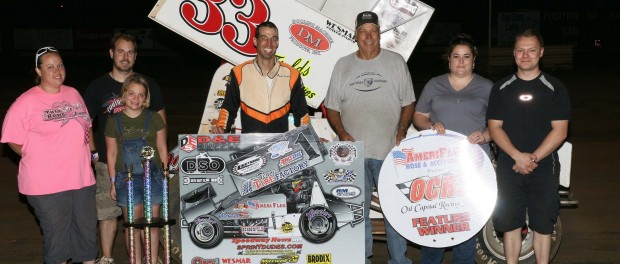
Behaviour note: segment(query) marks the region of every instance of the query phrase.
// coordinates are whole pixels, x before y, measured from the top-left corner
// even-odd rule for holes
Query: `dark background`
[[[497,32],[497,17],[500,12],[540,12],[540,29],[546,41],[546,52],[552,51],[559,45],[572,45],[573,58],[571,67],[543,68],[564,82],[571,97],[573,115],[568,139],[574,144],[571,177],[571,188],[579,202],[579,207],[571,209],[562,209],[560,213],[564,229],[561,248],[553,263],[620,263],[620,223],[617,218],[620,213],[620,201],[617,196],[620,185],[617,162],[620,145],[620,85],[618,56],[620,49],[620,1],[529,0],[513,1],[495,0],[492,4],[492,36]],[[15,49],[13,33],[20,29],[55,28],[69,28],[76,32],[94,32],[94,41],[89,45],[60,50],[67,69],[66,84],[82,90],[95,78],[111,70],[111,62],[108,56],[108,41],[115,29],[152,28],[152,38],[169,49],[140,49],[135,70],[153,76],[160,84],[165,95],[169,132],[168,147],[175,147],[177,134],[197,132],[213,71],[221,64],[221,59],[146,17],[156,2],[137,0],[76,0],[66,1],[48,0],[0,1],[0,118],[4,117],[7,109],[17,96],[32,86],[34,53],[38,47],[55,43],[40,43],[31,48]],[[488,47],[488,1],[427,0],[423,2],[435,8],[435,12],[408,62],[417,95],[431,77],[447,72],[447,68],[440,58],[451,37],[458,32],[467,32],[477,40],[480,48]],[[0,209],[0,263],[40,263],[42,254],[41,236],[36,221],[23,197],[17,193],[16,173],[18,157],[4,145],[0,149]],[[510,67],[490,73],[476,66],[478,73],[494,81],[513,71]],[[119,264],[126,260],[122,236],[118,234],[114,253]],[[379,263],[388,261],[384,244],[377,243],[375,260]],[[410,246],[408,255],[416,261],[420,251]],[[497,47],[497,38],[492,38],[491,45]]]

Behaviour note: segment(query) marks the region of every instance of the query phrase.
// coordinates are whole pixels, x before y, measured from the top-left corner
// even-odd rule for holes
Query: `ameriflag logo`
[[[397,165],[405,165],[408,163],[407,160],[407,155],[411,154],[415,151],[414,150],[413,148],[405,149],[403,147],[402,151],[396,150],[391,152],[394,160],[394,163]]]

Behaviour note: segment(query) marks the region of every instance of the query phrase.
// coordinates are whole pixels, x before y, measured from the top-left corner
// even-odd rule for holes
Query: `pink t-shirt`
[[[19,164],[18,181],[19,192],[28,195],[40,195],[78,189],[95,184],[94,174],[90,165],[90,156],[88,131],[91,126],[91,120],[82,98],[74,88],[62,85],[58,94],[48,94],[36,85],[18,97],[8,110],[3,123],[1,142],[5,143],[9,142],[22,145],[22,156]]]

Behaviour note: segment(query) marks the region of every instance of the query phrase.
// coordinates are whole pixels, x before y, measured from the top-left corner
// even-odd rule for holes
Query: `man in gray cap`
[[[415,96],[411,78],[407,64],[401,55],[380,47],[380,30],[377,14],[366,11],[359,14],[356,21],[356,39],[358,47],[357,51],[339,59],[334,68],[325,101],[328,120],[336,132],[340,141],[364,140],[365,156],[365,200],[364,209],[365,219],[366,263],[371,263],[368,258],[372,256],[372,230],[369,215],[372,191],[377,185],[379,174],[383,161],[391,149],[406,137],[406,132],[411,122],[414,110]],[[391,258],[388,263],[393,264],[413,263],[406,257],[407,241],[395,231],[389,223],[385,220],[388,248]]]

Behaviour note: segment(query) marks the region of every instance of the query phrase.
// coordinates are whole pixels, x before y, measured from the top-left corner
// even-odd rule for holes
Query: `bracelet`
[[[536,154],[532,154],[534,155],[534,158],[531,160],[536,163],[538,162],[538,158]]]
[[[99,158],[98,152],[94,151],[94,154],[91,150],[91,160],[93,160],[93,161]]]
[[[115,177],[110,177],[111,182],[114,183],[115,183]]]

